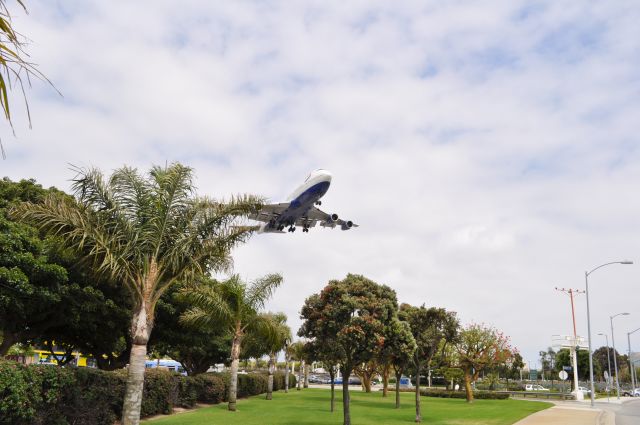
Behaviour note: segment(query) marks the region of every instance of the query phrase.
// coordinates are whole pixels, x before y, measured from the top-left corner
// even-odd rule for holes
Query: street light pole
[[[610,356],[610,350],[608,340],[608,335],[604,333],[600,333],[597,335],[605,336],[607,349],[607,355],[608,369],[607,386],[607,392],[608,398],[609,400],[610,393],[611,387],[610,389],[611,377]]]
[[[611,328],[612,338],[613,353],[614,361],[614,365],[616,376],[616,384],[617,398],[619,401],[620,397],[620,392],[618,372],[617,363],[617,357],[616,353],[614,333],[613,326],[613,319],[618,316],[623,315],[629,315],[629,313],[624,312],[626,313],[619,313],[610,317]]]
[[[591,389],[590,398],[590,406],[594,408],[595,400],[595,390],[593,370],[593,365],[592,348],[591,337],[590,314],[589,296],[588,283],[588,276],[592,273],[598,269],[609,265],[616,264],[633,264],[633,262],[628,260],[620,261],[606,263],[599,266],[593,269],[589,272],[585,271],[585,288],[587,304],[587,313],[588,335],[589,362],[590,376],[590,385]]]
[[[631,356],[630,335],[640,330],[640,328],[639,328],[627,333],[628,339],[628,354],[630,365],[631,366],[630,373],[632,381],[632,391],[634,391],[636,387],[636,382],[635,369]]]

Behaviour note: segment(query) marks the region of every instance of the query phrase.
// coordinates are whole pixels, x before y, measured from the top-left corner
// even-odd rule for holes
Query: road
[[[632,400],[634,401],[629,401],[622,404],[618,408],[614,410],[615,416],[615,425],[636,425],[640,424],[640,400]]]

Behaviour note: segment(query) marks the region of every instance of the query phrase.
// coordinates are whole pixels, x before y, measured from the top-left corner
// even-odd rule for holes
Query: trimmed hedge
[[[109,372],[86,368],[62,368],[54,366],[34,365],[27,366],[11,361],[0,360],[0,425],[50,424],[55,425],[75,424],[80,425],[111,425],[121,417],[126,380],[126,370]],[[229,374],[204,374],[193,377],[185,377],[166,370],[148,369],[145,373],[145,382],[140,417],[171,413],[174,407],[192,408],[197,402],[208,403],[218,403],[228,400]],[[268,379],[266,373],[238,374],[238,397],[248,397],[266,392]],[[284,388],[284,373],[278,371],[274,377],[274,391]],[[296,383],[295,375],[290,374],[290,388],[294,388]]]
[[[449,398],[466,399],[466,395],[465,391],[453,391],[443,390],[425,389],[421,389],[420,393],[422,396],[431,397]],[[493,399],[500,400],[509,398],[509,394],[505,393],[499,393],[488,391],[474,391],[473,394],[474,399]]]
[[[465,391],[454,391],[438,389],[431,389],[427,388],[420,391],[421,396],[430,397],[449,398],[462,399],[466,399],[466,395]],[[486,391],[473,391],[474,399],[486,399],[503,400],[509,398],[509,393]],[[400,392],[408,392],[415,393],[415,389],[401,389]]]

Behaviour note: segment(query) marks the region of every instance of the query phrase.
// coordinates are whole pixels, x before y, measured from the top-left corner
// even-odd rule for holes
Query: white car
[[[624,390],[623,392],[623,396],[629,396],[636,397],[640,397],[640,388],[637,388],[633,390],[633,391],[629,389],[630,390]]]
[[[525,391],[549,391],[549,389],[544,387],[540,385],[532,384],[526,384],[525,387]]]
[[[585,387],[579,386],[577,390],[583,393],[583,395],[589,395],[591,394],[591,390]]]

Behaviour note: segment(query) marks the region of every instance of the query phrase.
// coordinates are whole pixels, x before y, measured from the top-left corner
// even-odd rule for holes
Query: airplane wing
[[[249,218],[260,221],[267,222],[271,221],[272,219],[276,219],[289,207],[290,203],[279,203],[277,204],[273,204],[265,205],[256,213],[249,215]]]
[[[337,214],[328,214],[313,206],[307,213],[308,220],[313,222],[313,227],[317,222],[323,227],[335,227],[336,225],[340,226],[344,231],[352,227],[359,227],[358,225],[350,221],[346,221],[338,218]]]

